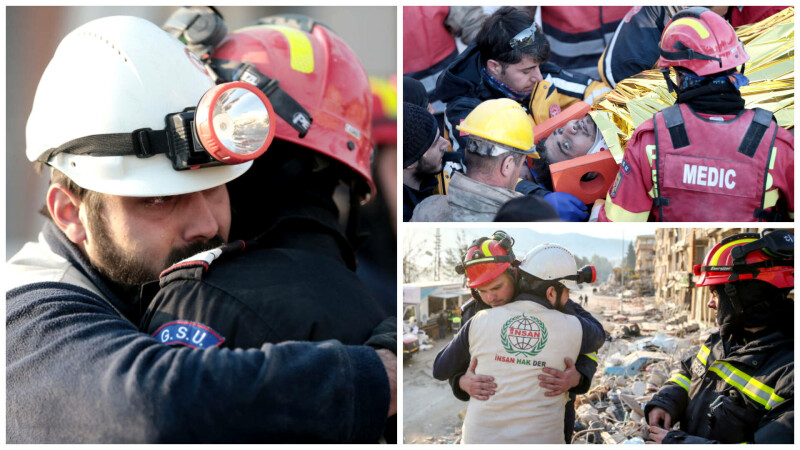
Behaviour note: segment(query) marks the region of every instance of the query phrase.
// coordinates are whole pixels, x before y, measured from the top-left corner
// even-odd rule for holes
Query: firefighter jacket
[[[522,196],[523,194],[497,186],[492,186],[479,182],[459,173],[455,172],[450,182],[447,195],[432,195],[416,205],[410,222],[491,222],[502,205],[511,199]]]
[[[793,141],[790,133],[777,125],[769,112],[762,110],[743,110],[736,115],[697,114],[689,105],[679,104],[665,109],[637,128],[628,144],[615,181],[610,188],[599,216],[600,221],[769,221],[793,220],[794,174]]]
[[[737,346],[732,346],[726,355],[720,333],[712,333],[696,355],[682,362],[681,366],[645,407],[645,418],[654,407],[664,408],[671,416],[674,424],[680,420],[680,431],[670,431],[662,442],[691,444],[706,443],[793,443],[793,372],[794,350],[792,337],[768,329],[758,333],[755,339]]]
[[[447,380],[454,372],[468,366],[471,358],[476,357],[481,371],[492,375],[497,385],[496,393],[485,401],[469,401],[464,421],[462,443],[564,443],[564,413],[568,395],[549,397],[544,395],[545,390],[539,386],[538,375],[543,374],[542,367],[550,367],[565,370],[564,357],[576,359],[581,349],[582,333],[580,322],[575,316],[566,315],[556,310],[545,300],[528,298],[532,300],[520,299],[502,306],[481,311],[465,324],[451,343],[437,355],[433,369],[434,378]]]
[[[38,243],[29,243],[6,265],[6,368],[6,436],[9,443],[281,442],[308,441],[362,442],[378,440],[383,430],[389,403],[389,388],[384,367],[373,349],[365,346],[346,346],[334,341],[267,344],[246,352],[217,348],[202,350],[169,347],[136,329],[141,314],[134,301],[117,296],[81,253],[52,223],[46,224]],[[321,372],[320,367],[337,368]]]
[[[606,46],[621,20],[631,8],[631,6],[583,6],[577,7],[571,6],[541,6],[541,17],[542,29],[550,44],[551,50],[551,62],[576,72],[582,73],[598,79],[598,61]]]
[[[158,288],[142,321],[142,330],[164,343],[173,345],[196,346],[189,338],[180,339],[175,336],[181,326],[197,327],[219,335],[219,346],[230,348],[257,348],[266,343],[289,341],[319,341],[334,339],[348,346],[374,342],[373,331],[388,319],[391,323],[388,343],[374,346],[396,351],[396,319],[384,310],[346,261],[352,258],[352,250],[335,222],[325,224],[324,216],[298,215],[282,218],[259,238],[246,242],[238,241],[180,262],[162,273]]]
[[[564,310],[564,314],[573,315],[581,322],[582,334],[581,353],[575,361],[576,370],[582,375],[578,385],[569,390],[569,400],[566,405],[564,420],[565,441],[570,442],[574,430],[575,418],[574,402],[577,395],[584,394],[589,391],[593,377],[597,368],[597,351],[605,341],[605,333],[600,322],[573,300],[568,300]],[[483,302],[473,298],[462,306],[461,311],[462,322],[468,322],[478,311],[491,308]],[[462,390],[459,385],[459,381],[466,371],[466,367],[449,378],[449,382],[455,397],[463,401],[469,400],[469,394]],[[531,298],[525,294],[519,298]]]

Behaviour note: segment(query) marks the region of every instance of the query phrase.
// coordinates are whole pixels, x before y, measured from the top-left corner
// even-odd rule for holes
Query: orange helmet
[[[748,61],[749,57],[733,28],[727,21],[717,14],[704,7],[690,7],[675,14],[664,30],[660,44],[660,57],[658,61],[658,68],[678,66],[688,69],[698,75],[703,76],[724,71],[741,65]]]
[[[466,273],[469,288],[474,289],[492,281],[512,266],[518,265],[512,250],[514,240],[503,231],[496,231],[491,238],[482,237],[472,243],[463,259],[462,264],[455,268],[458,273]]]
[[[397,145],[397,79],[394,74],[387,80],[382,78],[370,77],[373,99],[373,121],[372,125],[373,129],[372,136],[373,142],[377,145]]]
[[[231,77],[245,81],[259,80],[259,87],[268,91],[276,79],[282,92],[277,101],[268,94],[278,115],[280,101],[299,106],[294,114],[277,120],[276,138],[291,142],[308,148],[334,159],[353,171],[360,183],[358,190],[362,198],[366,198],[375,191],[371,173],[372,145],[371,141],[372,93],[365,69],[353,50],[331,30],[305,16],[293,15],[289,16],[272,16],[261,19],[257,25],[241,29],[227,35],[211,54],[214,69],[226,79]],[[267,81],[258,78],[258,74],[247,69],[252,66],[267,77]]]
[[[793,287],[793,234],[784,230],[770,231],[765,230],[761,235],[757,233],[741,233],[727,237],[713,247],[705,257],[703,264],[694,266],[694,274],[700,276],[697,285],[702,286],[718,285],[740,280],[757,279],[768,283],[778,288]]]

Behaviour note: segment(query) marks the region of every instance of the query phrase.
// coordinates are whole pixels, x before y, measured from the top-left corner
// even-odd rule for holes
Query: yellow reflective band
[[[654,187],[657,183],[657,169],[652,169],[651,172],[651,177],[654,184]]]
[[[654,199],[656,196],[656,188],[657,187],[653,186],[648,193],[649,196]]]
[[[769,410],[786,400],[775,394],[773,388],[762,383],[726,362],[716,360],[708,370],[718,374],[722,380],[735,387],[741,392],[760,404]]]
[[[586,356],[591,359],[596,363],[598,363],[596,351],[591,353],[587,353],[583,355]]]
[[[771,174],[767,173],[767,176],[765,186],[765,190],[769,190],[773,185],[773,178]]]
[[[475,264],[490,262],[494,262],[496,258],[492,257],[486,257],[484,258],[480,258],[471,260],[466,262],[465,265],[467,266]]]
[[[700,360],[703,365],[707,365],[707,357],[710,353],[710,351],[704,344],[699,351],[698,350],[697,359]]]
[[[489,248],[489,244],[492,240],[486,240],[482,243],[481,248],[481,250],[484,256],[492,256],[491,252]]]
[[[793,212],[789,212],[788,214],[790,219],[794,220],[792,219],[794,219],[794,215]]]
[[[702,39],[706,39],[709,35],[709,31],[697,20],[692,18],[682,18],[673,22],[662,34],[662,37],[666,35],[668,30],[677,25],[686,25],[690,27],[695,30]]]
[[[741,239],[730,242],[720,247],[711,260],[710,266],[716,266],[724,250],[736,245],[742,245],[756,240],[752,238],[747,238],[745,239]]]
[[[306,34],[299,30],[282,26],[270,26],[285,35],[289,43],[290,57],[290,65],[293,70],[303,73],[312,73],[314,70],[314,60],[313,49],[310,40]]]
[[[666,381],[669,382],[673,382],[684,388],[688,393],[690,389],[691,382],[689,378],[679,373],[675,373],[671,378]]]
[[[776,206],[777,202],[779,198],[779,189],[773,189],[765,193],[764,202],[764,209],[771,207]]]
[[[654,150],[655,152],[656,146],[654,145],[647,145],[645,148],[646,154],[648,158],[648,162],[651,167],[653,166],[653,162],[655,159]]]
[[[774,168],[776,158],[777,148],[778,147],[773,147],[771,155],[770,154],[769,170],[773,170]]]
[[[607,195],[604,206],[607,218],[611,221],[616,222],[646,222],[649,216],[649,211],[641,212],[637,213],[628,211],[612,202],[611,197]]]

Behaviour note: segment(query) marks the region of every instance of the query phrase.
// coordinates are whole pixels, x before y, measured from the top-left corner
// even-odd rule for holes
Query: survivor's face
[[[565,126],[557,129],[546,139],[545,146],[548,163],[555,163],[586,155],[594,143],[595,137],[597,132],[597,128],[594,122],[588,114],[582,118],[569,121]]]
[[[543,80],[543,78],[539,67],[540,63],[536,61],[529,55],[524,55],[521,61],[515,64],[505,65],[495,77],[500,81],[518,92],[531,92],[535,84]]]
[[[514,297],[514,283],[510,274],[505,272],[493,280],[477,288],[482,300],[491,307],[496,307],[501,306],[509,302]]]
[[[417,167],[417,173],[422,174],[435,174],[441,171],[443,167],[443,156],[449,144],[447,140],[440,135],[437,130],[437,137],[431,146],[423,155],[419,160]]]
[[[226,186],[221,186],[189,194],[161,197],[127,197],[102,195],[98,211],[81,211],[86,227],[85,250],[92,264],[102,273],[113,281],[124,284],[135,285],[157,279],[160,272],[172,264],[202,251],[216,247],[227,241],[230,228],[230,206]]]

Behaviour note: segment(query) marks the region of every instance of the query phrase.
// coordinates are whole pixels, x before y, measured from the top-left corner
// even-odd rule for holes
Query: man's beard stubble
[[[153,264],[140,256],[128,254],[120,250],[110,237],[106,224],[101,212],[101,207],[95,207],[89,209],[88,224],[92,232],[97,250],[94,260],[90,260],[90,264],[101,274],[113,282],[125,285],[136,286],[158,279],[161,271],[182,260],[190,257],[198,253],[218,247],[225,243],[221,236],[217,235],[210,240],[194,242],[182,248],[173,248],[159,269],[152,269]]]

